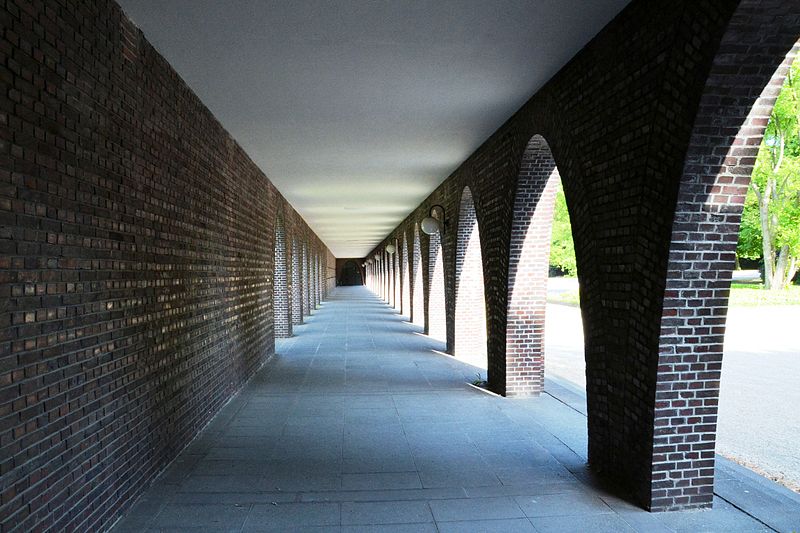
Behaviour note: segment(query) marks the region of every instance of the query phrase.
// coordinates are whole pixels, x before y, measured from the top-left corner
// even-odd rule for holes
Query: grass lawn
[[[794,285],[783,291],[767,291],[762,289],[763,285],[751,283],[733,283],[731,287],[730,306],[735,307],[769,306],[776,305],[800,305],[800,286]],[[547,302],[575,306],[579,305],[579,297],[578,290],[561,292],[557,294],[548,294]]]
[[[734,307],[747,306],[780,305],[800,305],[800,286],[793,285],[785,290],[775,291],[771,291],[763,290],[763,284],[733,283],[731,287],[730,305]]]

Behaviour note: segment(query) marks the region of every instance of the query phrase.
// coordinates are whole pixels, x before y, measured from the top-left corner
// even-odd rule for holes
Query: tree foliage
[[[550,260],[550,266],[558,269],[566,275],[571,276],[577,275],[577,268],[571,226],[564,193],[563,188],[559,180],[556,196],[554,210],[554,217],[552,229]]]
[[[765,288],[781,289],[786,287],[797,272],[800,255],[800,62],[794,62],[772,111],[757,158],[751,179],[750,188],[745,202],[737,252],[739,256],[754,259],[763,258]]]

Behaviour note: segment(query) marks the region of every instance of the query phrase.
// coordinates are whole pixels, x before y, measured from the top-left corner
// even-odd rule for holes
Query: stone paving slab
[[[278,354],[233,398],[114,528],[115,532],[154,531],[469,531],[764,531],[800,529],[800,503],[777,490],[769,480],[744,476],[725,464],[714,510],[653,514],[647,512],[601,489],[587,467],[585,405],[577,392],[548,381],[548,393],[534,399],[508,400],[469,387],[475,368],[435,352],[441,345],[429,339],[362,287],[339,288],[297,332],[297,336],[277,343]]]

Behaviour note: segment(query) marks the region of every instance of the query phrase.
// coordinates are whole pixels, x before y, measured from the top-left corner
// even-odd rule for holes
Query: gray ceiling
[[[118,0],[122,7],[322,239],[337,257],[363,257],[391,230],[627,4],[629,0],[453,0],[415,1],[352,0],[330,1],[302,0]]]

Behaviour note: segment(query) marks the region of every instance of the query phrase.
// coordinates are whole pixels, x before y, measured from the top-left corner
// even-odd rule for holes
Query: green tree
[[[559,180],[556,195],[554,210],[554,216],[552,230],[550,260],[550,265],[557,268],[569,276],[575,276],[577,273],[577,268],[571,226],[564,193],[563,188]]]
[[[795,62],[792,66],[772,111],[757,158],[743,212],[739,243],[737,251],[740,257],[755,258],[762,257],[764,262],[764,286],[768,289],[782,289],[788,286],[798,269],[800,254],[800,78],[800,62]]]

